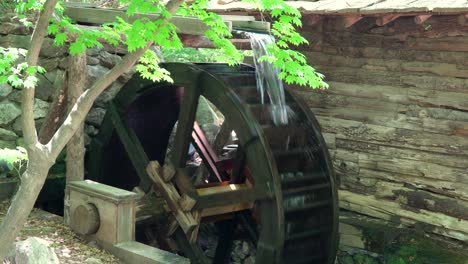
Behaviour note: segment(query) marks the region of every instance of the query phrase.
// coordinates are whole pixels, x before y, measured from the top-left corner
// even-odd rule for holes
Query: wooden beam
[[[348,28],[352,26],[363,18],[362,16],[354,15],[346,15],[348,16],[343,16],[342,21],[344,27],[347,28]]]
[[[236,184],[222,185],[213,187],[203,188],[197,189],[198,198],[196,198],[197,202],[194,208],[197,209],[203,209],[217,207],[221,207],[243,203],[252,203],[257,200],[268,198],[268,194],[248,185],[250,184]]]
[[[147,16],[150,20],[155,20],[159,18],[159,14],[136,14],[130,17],[127,16],[125,10],[105,9],[98,8],[78,7],[69,6],[65,10],[64,14],[78,22],[96,24],[103,24],[115,21],[115,17],[120,17],[129,23]],[[208,28],[203,21],[196,18],[190,17],[173,16],[170,21],[177,27],[177,33],[181,33],[199,35],[203,35]],[[230,32],[232,29],[232,22],[228,21],[224,21]]]
[[[198,223],[190,212],[185,212],[180,206],[179,201],[181,197],[177,190],[172,183],[166,183],[163,179],[159,177],[158,171],[160,167],[159,163],[156,161],[150,161],[146,169],[149,176],[156,186],[158,191],[162,194],[170,209],[175,218],[186,235],[190,237],[193,231],[195,230]]]
[[[270,24],[269,22],[257,21],[230,21],[232,24],[232,28],[234,28],[240,30],[250,31],[263,32],[269,32],[270,30]]]
[[[414,20],[416,24],[421,24],[423,23],[433,15],[418,15],[414,17]]]
[[[201,48],[214,48],[214,46],[212,42],[207,38],[203,36],[195,35],[182,34],[178,34],[184,46],[184,47]],[[231,43],[237,48],[241,50],[250,50],[251,48],[250,40],[248,39],[230,39]]]
[[[383,26],[391,22],[400,17],[400,15],[392,14],[387,14],[389,15],[385,15],[377,17],[376,22],[377,25],[379,26]]]

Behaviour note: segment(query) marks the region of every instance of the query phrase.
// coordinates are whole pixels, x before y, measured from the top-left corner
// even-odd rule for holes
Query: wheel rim
[[[220,64],[202,64],[198,65],[180,64],[168,64],[163,66],[168,70],[175,81],[174,85],[158,85],[136,77],[129,81],[118,95],[110,104],[100,132],[92,144],[89,157],[96,164],[88,166],[89,174],[99,181],[105,181],[106,170],[100,166],[105,146],[112,142],[112,131],[116,130],[122,142],[122,135],[128,138],[128,146],[140,138],[122,120],[131,104],[157,90],[166,92],[164,96],[175,105],[180,107],[169,108],[166,115],[167,127],[179,120],[174,149],[176,150],[172,163],[178,170],[183,168],[192,130],[197,98],[201,95],[213,103],[228,119],[238,136],[241,148],[245,154],[246,165],[255,179],[253,192],[261,195],[251,194],[258,210],[262,220],[257,246],[256,263],[282,263],[290,254],[298,241],[309,239],[311,234],[290,235],[288,229],[297,229],[297,221],[290,225],[290,217],[301,211],[286,212],[291,208],[290,195],[294,196],[296,191],[283,188],[292,182],[285,184],[284,179],[292,175],[284,175],[284,162],[277,159],[281,154],[276,153],[275,146],[267,143],[267,134],[262,123],[269,118],[263,114],[256,113],[254,107],[245,106],[255,105],[255,95],[244,92],[241,87],[255,85],[254,70],[246,66],[230,67]],[[322,147],[319,159],[324,161],[320,169],[326,177],[331,202],[327,213],[334,222],[330,224],[330,230],[318,237],[311,236],[316,241],[325,242],[327,252],[319,258],[328,263],[332,263],[336,248],[336,192],[327,152],[320,134],[315,131],[317,125],[312,125],[308,132],[313,134],[315,144]],[[134,147],[127,156],[137,156],[132,161],[140,178],[140,186],[147,191],[151,183],[143,170],[150,160],[157,160],[162,164],[164,160],[163,154],[154,153],[146,154],[147,147],[144,139],[140,147]],[[198,247],[191,245],[183,231],[179,228],[174,236],[186,255],[194,261],[202,263],[207,262]],[[297,106],[294,111],[300,113],[307,119],[311,119],[309,112]],[[296,263],[312,263],[318,260],[306,256]],[[167,149],[167,139],[158,142],[160,149]],[[170,132],[164,131],[155,135],[168,138]],[[309,198],[299,198],[305,206]],[[134,185],[138,182],[134,180],[128,185]],[[178,117],[167,113],[176,112]],[[181,103],[181,88],[184,92]],[[122,185],[118,187],[132,187]],[[121,122],[119,130],[119,117]]]

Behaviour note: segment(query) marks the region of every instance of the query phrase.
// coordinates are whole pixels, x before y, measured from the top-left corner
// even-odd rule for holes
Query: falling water
[[[268,44],[274,43],[275,41],[271,35],[248,32],[246,32],[250,39],[254,57],[254,62],[256,69],[257,88],[261,96],[262,104],[265,104],[265,91],[268,96],[271,105],[270,110],[273,121],[275,125],[286,125],[288,122],[288,114],[285,100],[285,96],[283,84],[281,80],[279,80],[279,75],[280,71],[271,63],[267,61],[259,61],[259,58],[265,55],[270,57],[271,53],[267,49]]]

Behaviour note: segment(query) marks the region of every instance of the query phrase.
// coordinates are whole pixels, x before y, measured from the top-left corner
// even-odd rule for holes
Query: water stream
[[[250,32],[246,32],[250,39],[256,70],[257,88],[261,96],[262,105],[265,103],[265,97],[268,96],[271,105],[270,110],[273,121],[275,125],[288,125],[288,113],[285,100],[285,96],[283,82],[279,78],[280,71],[269,62],[265,61],[261,61],[258,59],[265,55],[269,56],[271,54],[267,49],[268,44],[274,43],[275,41],[274,37],[270,35]]]

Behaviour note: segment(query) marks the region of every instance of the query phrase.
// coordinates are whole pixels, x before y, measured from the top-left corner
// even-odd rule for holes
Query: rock
[[[13,22],[13,23],[8,22],[4,22],[0,28],[0,34],[5,34],[3,35],[11,34],[26,35],[32,32],[32,28],[29,28],[25,26],[22,24]]]
[[[116,81],[102,93],[98,97],[95,102],[95,105],[101,107],[105,107],[107,102],[113,99],[117,94],[123,86],[124,84],[118,81]]]
[[[49,109],[49,103],[46,102],[42,100],[36,98],[34,101],[34,119],[45,118]]]
[[[221,122],[220,118],[218,117],[216,113],[210,105],[208,100],[203,97],[200,97],[197,110],[196,117],[197,122],[201,125],[208,124],[212,124],[219,125]]]
[[[0,84],[0,97],[7,97],[12,91],[12,87],[10,85],[3,83],[4,84]]]
[[[10,141],[16,140],[18,137],[15,132],[6,129],[0,128],[0,139]]]
[[[2,101],[4,102],[0,102],[0,125],[4,125],[9,123],[16,119],[21,113],[22,112],[19,106],[16,105],[16,103],[8,101]]]
[[[64,56],[67,52],[68,48],[67,49],[67,45],[58,46],[58,47],[54,45],[54,40],[50,38],[45,38],[40,54],[40,56],[47,58],[52,58]]]
[[[97,126],[99,127],[104,117],[106,112],[105,109],[101,108],[92,108],[89,112],[86,118],[86,122],[92,125]]]
[[[98,56],[100,51],[100,49],[96,48],[90,48],[92,49],[87,49],[86,51],[86,55],[91,56]]]
[[[29,48],[30,44],[30,36],[8,34],[10,35],[2,36],[0,38],[0,46],[5,47],[9,47],[9,46],[18,48],[27,49]]]
[[[87,56],[87,62],[86,60],[87,65],[98,65],[100,61],[99,59],[95,57]]]
[[[122,60],[120,56],[112,54],[109,53],[105,51],[101,51],[99,57],[100,63],[101,65],[110,69],[112,68]]]
[[[244,261],[243,264],[255,264],[255,256],[251,256],[247,257]]]
[[[242,244],[241,252],[245,255],[249,255],[251,250],[250,251],[250,246],[248,242],[244,241]]]
[[[49,248],[46,241],[42,239],[35,237],[31,237],[23,241],[17,242],[16,247],[16,253],[15,262],[18,264],[42,264],[46,263],[51,264],[59,264],[59,261],[53,249]]]
[[[86,125],[84,129],[84,132],[88,135],[93,136],[98,135],[96,134],[100,131],[97,128],[91,125]]]
[[[86,264],[102,264],[102,261],[96,258],[90,257],[91,258],[87,258],[84,262]]]
[[[12,101],[16,102],[20,104],[21,104],[22,93],[21,90],[15,89],[14,89],[8,97],[9,100]]]
[[[40,65],[48,72],[50,72],[54,70],[58,67],[60,60],[60,58],[53,58],[49,59],[41,58],[39,60],[39,65]]]
[[[59,62],[58,67],[63,70],[67,70],[69,65],[69,57],[63,57],[65,58],[61,58]]]
[[[55,71],[48,72],[44,75],[38,75],[38,79],[39,79],[37,87],[35,93],[35,97],[45,101],[47,101],[51,100],[51,97],[53,93],[54,95],[55,82],[62,82],[60,75],[61,76],[62,76],[64,72],[60,70],[53,70]]]
[[[91,85],[95,83],[95,82],[109,71],[109,69],[104,67],[100,65],[88,65],[86,66],[87,70],[87,78],[86,82],[85,87],[91,87]]]

